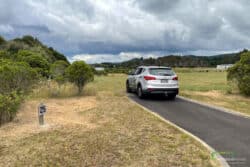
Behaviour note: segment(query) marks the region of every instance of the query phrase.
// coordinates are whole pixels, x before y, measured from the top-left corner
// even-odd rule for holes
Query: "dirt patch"
[[[0,128],[0,136],[3,137],[18,137],[18,138],[26,136],[32,133],[38,133],[42,131],[51,130],[60,127],[69,126],[77,124],[84,126],[87,128],[92,128],[96,125],[90,123],[88,117],[83,117],[78,115],[83,111],[92,109],[96,107],[96,97],[78,97],[80,98],[56,99],[50,99],[41,101],[37,100],[33,100],[25,102],[21,107],[16,118],[13,122],[7,124]],[[37,107],[42,101],[47,107],[47,112],[45,115],[45,126],[38,126],[38,118]]]

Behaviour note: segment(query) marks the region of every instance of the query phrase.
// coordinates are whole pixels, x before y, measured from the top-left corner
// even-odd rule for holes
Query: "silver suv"
[[[139,98],[143,98],[146,94],[164,94],[173,100],[179,92],[178,78],[174,71],[170,68],[169,67],[157,66],[139,66],[135,71],[130,73],[126,82],[126,86],[127,92],[136,92]]]

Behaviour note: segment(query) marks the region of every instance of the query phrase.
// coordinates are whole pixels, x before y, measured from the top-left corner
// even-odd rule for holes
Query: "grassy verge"
[[[89,84],[86,88],[97,92],[95,96],[67,98],[68,99],[43,99],[49,109],[46,115],[46,127],[41,127],[37,126],[35,106],[41,101],[37,100],[28,100],[22,107],[16,120],[0,128],[0,163],[4,166],[188,166],[207,167],[218,166],[218,162],[210,158],[210,154],[201,144],[162,121],[146,112],[142,109],[129,101],[126,97],[124,85],[125,75],[112,75],[105,77],[97,77],[93,83]]]
[[[217,72],[214,70],[209,70],[208,72],[204,70],[200,72],[196,71],[182,72],[184,71],[178,72],[177,72],[179,77],[180,87],[180,95],[200,101],[219,106],[227,108],[243,113],[248,114],[250,115],[250,98],[238,94],[236,90],[232,91],[234,93],[229,93],[227,92],[231,92],[231,88],[228,86],[226,76],[226,72]]]

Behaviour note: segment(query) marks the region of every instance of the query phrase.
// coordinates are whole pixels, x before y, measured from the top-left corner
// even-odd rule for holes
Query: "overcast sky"
[[[66,55],[71,61],[76,60],[84,60],[90,63],[108,61],[113,62],[127,60],[136,57],[156,57],[173,53],[180,54],[213,55],[213,54],[237,51],[250,46],[250,1],[248,0],[135,0],[0,0],[0,34],[6,38],[10,39],[28,34],[34,35],[46,44],[55,48]]]

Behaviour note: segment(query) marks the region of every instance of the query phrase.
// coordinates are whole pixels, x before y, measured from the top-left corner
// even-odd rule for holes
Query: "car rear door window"
[[[151,68],[150,67],[149,72],[151,75],[162,76],[173,76],[175,73],[169,68]]]
[[[138,68],[135,73],[135,75],[138,75],[142,73],[143,69],[144,68]]]

